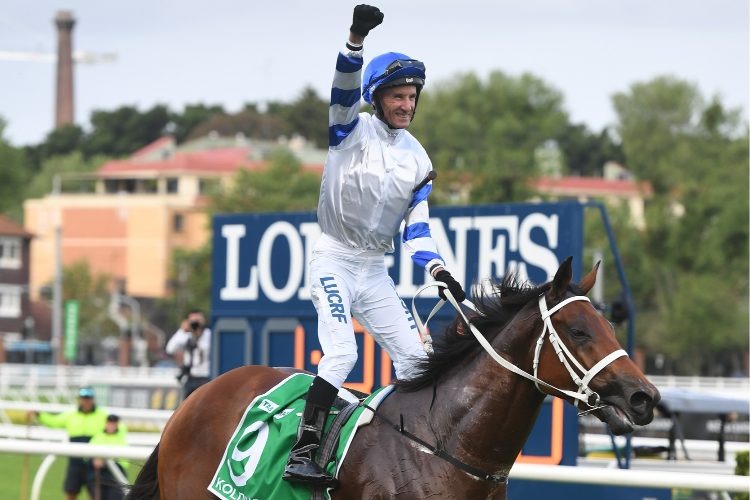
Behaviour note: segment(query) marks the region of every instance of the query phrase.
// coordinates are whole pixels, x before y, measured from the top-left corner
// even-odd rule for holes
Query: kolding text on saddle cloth
[[[304,483],[289,483],[281,479],[291,449],[296,440],[298,427],[305,402],[301,397],[307,393],[314,377],[306,374],[294,374],[284,380],[264,394],[258,396],[250,403],[231,438],[208,490],[222,500],[268,500],[282,498],[292,500],[310,500],[311,486]],[[342,429],[336,454],[336,461],[328,464],[328,472],[336,476],[344,459],[358,427],[368,423],[373,414],[364,408],[358,408]],[[367,405],[375,406],[392,390],[393,386],[387,386],[378,390],[366,400]],[[325,433],[336,415],[329,415]]]

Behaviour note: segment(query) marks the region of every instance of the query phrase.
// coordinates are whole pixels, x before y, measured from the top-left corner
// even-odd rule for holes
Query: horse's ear
[[[569,256],[560,266],[553,279],[550,291],[551,297],[557,297],[562,294],[572,279],[572,256]]]
[[[578,283],[578,287],[583,291],[584,295],[587,295],[594,285],[596,281],[596,279],[598,268],[601,263],[600,259],[595,265],[592,271],[586,276]]]

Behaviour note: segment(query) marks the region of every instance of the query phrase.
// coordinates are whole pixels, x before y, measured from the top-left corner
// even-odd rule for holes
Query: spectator
[[[182,353],[180,381],[186,378],[183,386],[184,398],[188,396],[202,385],[209,381],[210,370],[209,359],[211,343],[211,330],[205,327],[205,318],[203,312],[198,309],[191,309],[186,319],[182,321],[180,329],[171,337],[166,346],[166,352],[171,355]]]
[[[79,442],[88,443],[92,437],[104,428],[107,417],[107,413],[95,405],[93,388],[89,387],[82,387],[78,393],[78,399],[79,405],[77,409],[67,411],[59,414],[31,411],[27,412],[27,420],[37,416],[40,424],[50,427],[66,428],[71,442]],[[66,495],[66,500],[75,500],[87,479],[87,469],[83,458],[70,457],[64,483],[64,491]]]
[[[106,463],[106,459],[98,458],[92,458],[89,464],[87,488],[91,497],[96,498],[96,489],[99,488],[99,500],[123,500],[124,495],[118,481],[115,477],[109,470]],[[126,438],[127,431],[124,427],[119,425],[119,417],[116,415],[108,415],[104,430],[93,436],[89,443],[91,444],[128,446]],[[125,460],[119,459],[114,463],[125,474],[129,464]],[[96,477],[99,470],[98,478]]]

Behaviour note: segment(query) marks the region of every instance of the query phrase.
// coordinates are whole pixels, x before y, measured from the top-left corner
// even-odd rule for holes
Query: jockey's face
[[[378,91],[383,116],[388,124],[395,128],[403,129],[408,127],[415,109],[417,94],[417,89],[415,85],[401,85],[403,86],[389,87]]]

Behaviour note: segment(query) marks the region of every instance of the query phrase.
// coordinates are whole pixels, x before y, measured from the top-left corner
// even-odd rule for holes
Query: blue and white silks
[[[345,47],[338,54],[329,110],[329,151],[322,178],[318,210],[318,220],[323,232],[354,249],[394,251],[393,236],[402,229],[404,248],[419,265],[429,269],[436,264],[445,265],[430,234],[427,196],[432,188],[431,182],[415,193],[411,192],[432,169],[431,161],[421,144],[405,129],[391,129],[384,123],[367,113],[359,113],[363,62],[362,51],[352,51]]]

